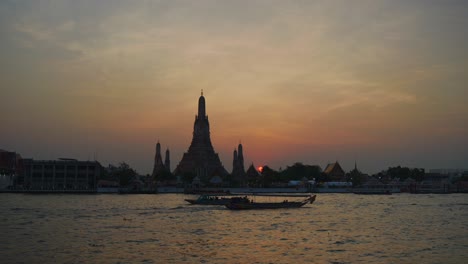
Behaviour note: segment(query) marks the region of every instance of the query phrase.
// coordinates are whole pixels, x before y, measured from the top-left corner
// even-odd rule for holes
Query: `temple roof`
[[[343,170],[338,162],[337,160],[337,162],[328,164],[324,171],[325,174],[329,174],[334,171],[337,170],[342,171],[340,172],[344,172],[344,170]]]
[[[259,177],[260,175],[256,169],[255,168],[253,164],[251,164],[247,170],[246,174],[247,174],[248,177]]]

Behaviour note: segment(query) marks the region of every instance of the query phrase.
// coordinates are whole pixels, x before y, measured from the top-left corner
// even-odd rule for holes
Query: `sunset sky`
[[[468,1],[433,0],[417,1],[344,1],[222,1],[218,0],[166,1],[40,1],[5,1],[0,1],[0,148],[36,159],[76,158],[81,160],[96,159],[104,165],[125,161],[142,174],[151,173],[156,143],[159,139],[164,151],[169,146],[173,170],[190,144],[200,91],[204,91],[211,128],[212,144],[229,172],[232,167],[232,152],[239,142],[243,143],[246,168],[253,162],[257,166],[266,164],[277,170],[297,162],[326,166],[327,162],[339,161],[345,170],[353,169],[355,160],[362,171],[372,173],[398,165],[422,168],[468,168]]]

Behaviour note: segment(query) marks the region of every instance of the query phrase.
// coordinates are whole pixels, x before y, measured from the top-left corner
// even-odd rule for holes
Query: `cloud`
[[[125,1],[25,1],[19,2],[1,1],[0,6],[0,57],[0,83],[12,98],[1,107],[13,112],[17,99],[27,109],[55,116],[53,120],[44,120],[45,124],[67,120],[71,116],[82,122],[74,125],[90,128],[96,133],[112,133],[115,138],[122,136],[131,138],[131,128],[137,127],[140,141],[153,137],[150,133],[167,135],[173,141],[181,141],[167,132],[171,128],[189,138],[199,90],[204,88],[208,103],[208,111],[215,123],[213,134],[222,138],[220,149],[243,137],[262,143],[255,145],[260,148],[277,141],[278,146],[290,152],[298,145],[311,146],[315,144],[366,144],[393,141],[407,130],[420,131],[431,128],[431,121],[447,128],[444,133],[459,136],[461,127],[455,124],[466,119],[467,108],[463,100],[466,96],[467,36],[463,27],[467,23],[465,3],[370,1],[154,1],[135,2]],[[41,96],[41,102],[32,97],[24,100],[25,93]],[[19,120],[27,120],[27,113],[19,113]],[[417,138],[416,131],[406,134]],[[9,120],[11,127],[18,125]],[[63,111],[52,112],[61,107]]]

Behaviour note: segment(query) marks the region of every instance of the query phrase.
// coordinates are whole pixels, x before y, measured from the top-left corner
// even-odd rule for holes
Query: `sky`
[[[324,167],[330,162],[338,161],[346,171],[351,170],[356,162],[361,172],[374,173],[397,165],[429,169],[444,168],[468,168],[468,1],[402,1],[396,0],[316,1],[196,0],[188,1],[47,0],[13,1],[0,1],[0,149],[19,152],[24,158],[53,159],[64,157],[99,161],[104,165],[126,162],[142,174],[152,173],[156,142],[171,150],[171,165],[173,170],[190,145],[199,95],[203,88],[210,123],[212,143],[224,166],[231,172],[233,152],[238,143],[243,143],[245,165],[267,165],[275,169],[285,168],[296,162]]]

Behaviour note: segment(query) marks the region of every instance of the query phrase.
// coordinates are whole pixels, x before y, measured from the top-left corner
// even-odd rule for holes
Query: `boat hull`
[[[259,203],[251,202],[253,203],[235,202],[231,202],[225,205],[228,209],[235,210],[251,210],[272,209],[293,208],[299,208],[303,206],[308,203],[313,203],[315,200],[316,196],[315,195],[311,197],[310,197],[303,201],[297,202],[290,202],[268,203]]]
[[[209,200],[205,200],[189,199],[185,199],[188,203],[196,205],[225,205],[229,203],[230,203],[230,199]]]

